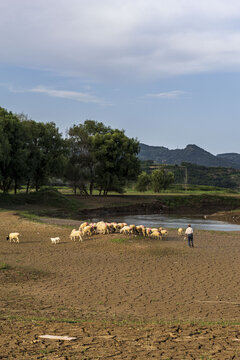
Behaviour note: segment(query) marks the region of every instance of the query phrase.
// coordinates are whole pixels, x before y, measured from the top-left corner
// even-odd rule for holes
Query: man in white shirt
[[[187,234],[188,240],[188,246],[190,247],[194,247],[193,242],[193,230],[190,224],[188,224],[188,226],[185,232],[186,236]]]

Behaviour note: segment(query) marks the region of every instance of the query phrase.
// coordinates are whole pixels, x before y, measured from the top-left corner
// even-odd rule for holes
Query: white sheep
[[[60,237],[56,237],[54,238],[50,238],[52,244],[56,244],[60,242]]]
[[[138,225],[140,226],[136,226],[136,230],[137,234],[141,236],[145,234],[145,227],[142,225]]]
[[[183,228],[179,228],[178,231],[178,235],[180,236],[184,235],[184,231]]]
[[[160,231],[162,236],[166,236],[168,233],[168,231],[166,230],[162,230]]]
[[[96,230],[98,234],[109,234],[110,230],[107,224],[102,221],[100,222],[99,222],[96,224],[97,230]]]
[[[120,231],[121,234],[128,235],[131,233],[131,229],[130,226],[124,226]]]
[[[9,235],[7,235],[6,239],[10,241],[8,242],[18,242],[19,244],[19,238],[20,234],[16,232],[17,233],[9,233]]]
[[[152,232],[152,229],[150,228],[146,228],[145,231],[145,236],[150,236]]]
[[[158,230],[153,231],[150,235],[150,237],[151,237],[158,240],[162,240],[162,235],[160,231]]]
[[[81,232],[82,235],[85,236],[83,235],[89,236],[94,234],[95,232],[96,226],[93,225],[95,224],[92,224],[85,226]]]
[[[84,227],[88,226],[88,222],[83,222],[79,227],[79,229],[80,231],[84,229]]]
[[[73,229],[70,235],[71,240],[75,241],[78,237],[79,241],[83,241],[81,234],[81,231],[79,230]]]
[[[130,234],[136,235],[137,231],[136,229],[136,225],[132,224],[130,226],[129,224],[130,230]]]

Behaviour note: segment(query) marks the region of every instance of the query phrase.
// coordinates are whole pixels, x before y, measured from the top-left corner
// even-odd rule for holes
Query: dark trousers
[[[188,237],[188,246],[190,247],[194,247],[193,242],[193,234],[189,234]]]

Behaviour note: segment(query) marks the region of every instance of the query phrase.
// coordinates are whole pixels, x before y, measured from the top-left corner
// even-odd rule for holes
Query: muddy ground
[[[141,359],[240,359],[240,279],[239,275],[240,243],[239,233],[226,232],[195,231],[195,248],[189,248],[183,238],[177,236],[176,230],[169,229],[169,234],[163,241],[151,240],[138,237],[124,238],[118,234],[95,236],[85,239],[83,243],[69,241],[70,227],[26,221],[17,216],[12,212],[0,212],[0,359]],[[38,337],[43,334],[76,336],[76,341],[43,340]],[[18,231],[21,235],[19,244],[6,242],[6,233]],[[60,244],[52,245],[49,238],[60,236]]]

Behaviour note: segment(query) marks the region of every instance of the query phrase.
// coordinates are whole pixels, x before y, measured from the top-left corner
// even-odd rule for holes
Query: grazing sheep
[[[113,224],[112,222],[113,229],[114,227],[114,232],[117,233],[120,231],[120,227],[119,224],[114,222]]]
[[[157,228],[151,228],[152,233],[153,232],[158,231],[160,230]]]
[[[152,229],[150,228],[146,228],[145,232],[145,236],[150,236],[151,232],[152,234]]]
[[[162,235],[160,231],[158,230],[153,231],[150,235],[151,237],[158,240],[162,240]]]
[[[88,227],[88,222],[86,222],[82,223],[79,227],[79,230],[83,230],[87,225]]]
[[[92,235],[96,234],[97,232],[97,227],[96,223],[92,223],[88,224],[91,226],[91,231]]]
[[[120,231],[124,226],[127,226],[127,223],[118,223],[118,227]]]
[[[57,237],[53,238],[49,238],[51,239],[51,243],[54,244],[56,244],[60,242],[60,237]]]
[[[96,225],[97,229],[97,233],[100,234],[109,234],[110,230],[107,224],[102,221],[100,223],[99,221]]]
[[[137,234],[136,227],[134,224],[130,224],[132,225],[129,225],[130,230],[130,234],[136,235]]]
[[[114,233],[118,231],[118,224],[116,222],[112,222],[111,224],[112,232],[114,232]]]
[[[168,233],[168,231],[166,230],[161,230],[161,234],[162,236],[166,236]]]
[[[71,240],[75,241],[78,237],[79,242],[80,241],[83,241],[81,234],[81,231],[79,230],[73,229],[70,235]]]
[[[184,231],[183,228],[179,228],[178,231],[178,235],[180,236],[184,235]]]
[[[112,223],[106,223],[104,224],[108,226],[107,227],[108,233],[113,233],[114,231],[114,227]]]
[[[91,224],[86,226],[85,226],[81,232],[84,237],[84,235],[88,236],[93,235],[95,231],[95,227]]]
[[[139,225],[141,226],[136,226],[136,230],[137,234],[141,236],[144,235],[145,235],[145,229],[143,225]]]
[[[125,227],[121,228],[120,233],[125,235],[129,235],[131,233],[131,229],[130,226],[123,226]]]
[[[9,235],[7,235],[6,239],[10,241],[8,242],[18,242],[19,244],[19,238],[20,234],[18,233],[9,233]]]

